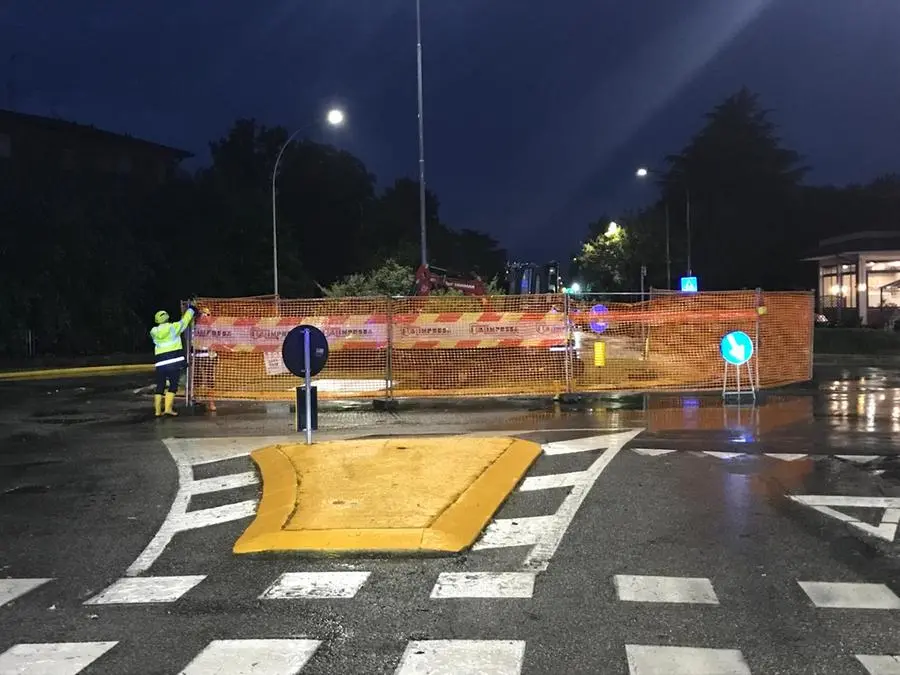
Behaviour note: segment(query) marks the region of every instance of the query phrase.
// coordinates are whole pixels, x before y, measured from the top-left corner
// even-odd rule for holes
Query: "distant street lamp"
[[[686,211],[687,262],[687,276],[692,276],[691,251],[691,212],[690,193],[689,186],[685,183]],[[666,259],[668,288],[672,287],[670,249],[670,223],[668,199],[664,196],[666,231]],[[651,174],[658,174],[659,172],[643,167],[639,167],[635,173],[636,177],[641,178],[645,178]]]
[[[278,298],[279,292],[278,254],[277,237],[276,181],[280,161],[284,152],[298,134],[318,124],[316,121],[294,131],[282,146],[277,156],[272,175],[272,219],[273,241],[273,261],[274,295]],[[341,126],[345,120],[345,115],[341,109],[330,109],[326,116],[326,122],[331,126]]]
[[[621,231],[621,227],[615,221],[611,221],[608,226],[606,233],[605,233],[607,237],[614,237]]]

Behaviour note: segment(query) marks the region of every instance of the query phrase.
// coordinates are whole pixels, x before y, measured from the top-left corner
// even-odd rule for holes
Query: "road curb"
[[[0,372],[0,381],[9,381],[55,379],[78,377],[103,376],[134,373],[151,373],[154,368],[153,364],[129,364],[125,365],[97,366],[15,371]]]
[[[272,446],[254,451],[251,455],[261,474],[263,490],[256,517],[233,546],[235,554],[294,551],[309,553],[454,553],[470,547],[542,451],[539,444],[510,437],[480,438],[450,436],[441,438],[365,439],[326,442],[315,445],[316,451],[336,457],[343,449],[350,452],[340,465],[351,478],[343,479],[338,491],[351,499],[314,503],[313,513],[302,527],[294,523],[302,495],[301,483],[308,483],[308,496],[316,494],[317,483],[334,479],[326,472],[334,469],[324,462],[317,477],[313,467],[302,481],[289,454],[291,448],[307,449],[313,446]],[[436,484],[460,489],[434,504],[435,511],[425,527],[421,526],[422,513],[411,514],[385,506],[377,518],[369,519],[367,514],[353,515],[353,509],[367,503],[389,502],[398,491],[430,491]],[[453,485],[453,478],[440,471],[457,459],[469,453],[468,446],[491,447],[491,440],[499,452],[474,477]],[[426,470],[416,473],[417,457],[413,454],[408,462],[392,462],[396,468],[378,472],[367,471],[366,459],[380,450],[382,454],[402,452],[404,457],[427,445],[429,458],[435,460],[434,452],[444,452],[444,465],[438,460],[427,463]],[[334,522],[353,523],[355,518],[358,526],[334,527]],[[358,450],[359,466],[353,465],[353,450]],[[376,520],[379,525],[365,526]]]

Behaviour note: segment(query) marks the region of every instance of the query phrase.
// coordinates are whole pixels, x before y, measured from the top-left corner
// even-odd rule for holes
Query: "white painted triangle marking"
[[[618,433],[606,434],[547,443],[541,446],[545,455],[550,455],[568,454],[609,448],[626,442],[643,430],[639,429],[626,431]]]
[[[793,461],[804,458],[805,458],[809,455],[805,454],[775,453],[774,453],[764,453],[766,456],[777,459],[785,461]]]
[[[641,448],[631,448],[631,450],[638,454],[648,456],[659,456],[675,452],[677,452],[673,449],[663,449]]]
[[[823,514],[834,518],[862,531],[890,542],[895,539],[900,519],[900,498],[868,497],[813,495],[791,495],[790,499],[806,505]],[[885,508],[880,525],[873,525],[836,510],[832,507],[876,508]]]
[[[710,451],[702,451],[702,455],[703,454],[715,457],[721,459],[729,459],[739,457],[745,453],[722,452]]]
[[[838,458],[856,463],[867,463],[874,460],[878,459],[880,457],[877,455],[834,455]]]

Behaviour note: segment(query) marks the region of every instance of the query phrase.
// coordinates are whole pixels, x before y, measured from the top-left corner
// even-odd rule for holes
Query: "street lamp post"
[[[686,214],[687,276],[692,276],[691,243],[691,205],[689,185],[685,184]],[[670,244],[670,222],[668,198],[664,197],[665,208],[666,234],[666,255],[667,275],[669,290],[672,286],[671,275]],[[658,174],[658,172],[648,169],[645,167],[639,167],[636,172],[637,178],[644,178],[653,173]]]
[[[421,265],[428,266],[426,234],[426,196],[425,173],[424,138],[423,77],[421,0],[416,0],[417,63],[417,97],[418,109],[419,191],[419,213],[421,257]]]
[[[275,162],[272,175],[271,195],[272,201],[272,223],[273,245],[273,278],[274,294],[277,299],[279,295],[278,252],[277,233],[276,185],[278,168],[282,157],[285,151],[297,135],[315,125],[314,123],[297,129],[288,138],[280,149]],[[344,113],[338,109],[332,109],[327,113],[326,120],[330,126],[341,126],[344,121]]]

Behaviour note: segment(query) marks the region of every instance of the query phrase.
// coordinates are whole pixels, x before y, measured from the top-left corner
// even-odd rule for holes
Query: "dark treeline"
[[[20,355],[27,331],[36,338],[38,354],[74,355],[146,349],[148,322],[157,308],[173,309],[187,295],[242,296],[272,294],[271,175],[277,153],[288,137],[285,128],[265,128],[250,120],[239,120],[225,137],[211,144],[211,165],[190,176],[185,175],[149,194],[137,190],[122,176],[0,167],[0,280],[4,292],[0,313],[0,356]],[[568,279],[596,291],[636,290],[642,264],[647,266],[646,286],[666,287],[665,242],[666,206],[669,212],[672,278],[675,285],[687,269],[686,200],[690,196],[692,235],[691,263],[702,290],[743,288],[810,289],[816,285],[815,266],[799,260],[821,238],[856,231],[900,228],[900,176],[884,176],[865,186],[815,187],[804,182],[808,169],[802,157],[782,144],[770,116],[753,93],[743,89],[709,112],[703,127],[680,152],[661,161],[644,180],[656,182],[660,198],[639,212],[603,216],[590,224]],[[301,140],[288,147],[279,166],[278,191],[280,294],[284,297],[321,295],[324,289],[394,288],[419,262],[418,184],[403,178],[379,193],[375,178],[357,157],[330,146]],[[438,198],[429,192],[426,209],[431,264],[491,279],[501,276],[507,255],[490,236],[468,230],[456,231],[440,221]],[[611,218],[622,226],[614,237],[607,234]],[[380,269],[368,282],[359,276]]]
[[[139,191],[121,176],[48,170],[46,166],[5,168],[0,179],[0,279],[4,296],[0,312],[0,355],[20,355],[28,330],[35,336],[39,354],[71,355],[147,349],[147,328],[156,308],[174,309],[188,295],[235,297],[273,294],[271,179],[277,153],[289,136],[284,128],[266,128],[251,120],[239,120],[225,137],[211,144],[212,163],[192,176],[182,176],[149,194]],[[317,296],[323,288],[352,273],[381,266],[389,259],[412,270],[420,259],[418,182],[402,178],[379,194],[375,178],[357,157],[330,146],[301,140],[288,146],[278,167],[278,204],[279,292],[282,297]],[[431,264],[480,274],[486,280],[502,274],[507,255],[490,236],[469,230],[455,231],[440,221],[438,199],[429,192],[425,203]]]
[[[900,176],[889,174],[863,186],[831,187],[812,186],[803,181],[810,168],[795,151],[785,148],[778,136],[770,112],[762,108],[758,96],[744,88],[721,103],[706,116],[705,125],[678,154],[666,158],[644,179],[658,183],[660,200],[643,210],[628,214],[605,215],[589,225],[588,236],[577,253],[572,276],[594,290],[636,290],[642,264],[647,266],[646,285],[667,288],[665,257],[665,214],[669,208],[671,265],[674,288],[687,269],[686,205],[689,196],[692,234],[691,265],[703,291],[761,287],[765,289],[812,289],[817,285],[816,265],[799,261],[823,238],[862,231],[900,229]],[[607,236],[610,219],[623,227],[615,236]]]

